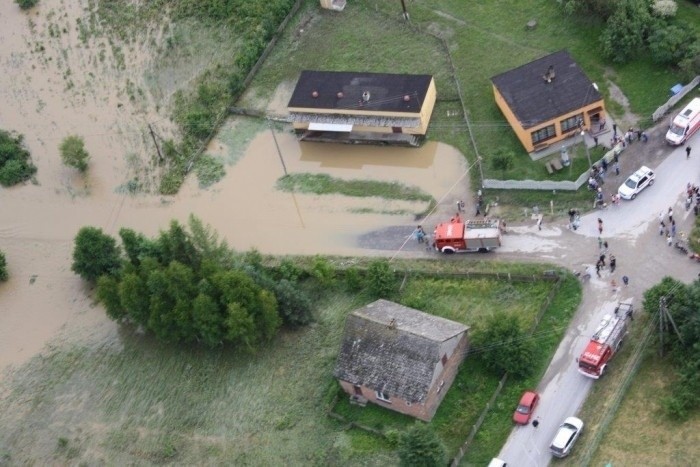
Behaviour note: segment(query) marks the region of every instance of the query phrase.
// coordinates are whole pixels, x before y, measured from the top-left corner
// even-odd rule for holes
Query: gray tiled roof
[[[492,77],[491,80],[524,128],[530,128],[603,99],[601,95],[593,86],[592,82],[575,62],[565,49]],[[548,83],[543,77],[551,67],[556,76]]]
[[[335,110],[341,111],[349,109],[390,112],[419,113],[424,102],[432,79],[432,75],[420,75],[355,72],[317,71],[305,70],[301,73],[287,107]],[[369,101],[362,100],[365,92],[369,92]]]
[[[334,375],[344,381],[376,390],[383,391],[413,403],[423,402],[427,395],[436,366],[440,359],[439,349],[442,342],[468,330],[468,326],[435,316],[385,300],[378,300],[354,312],[348,316]]]

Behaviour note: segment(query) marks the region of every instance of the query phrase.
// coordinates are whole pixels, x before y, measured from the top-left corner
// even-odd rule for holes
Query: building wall
[[[496,103],[514,131],[527,152],[533,152],[536,148],[532,142],[531,133],[554,124],[556,134],[557,135],[541,143],[545,146],[560,141],[569,137],[572,131],[563,132],[559,122],[583,112],[584,129],[591,129],[591,121],[588,111],[598,107],[602,108],[601,113],[601,117],[605,117],[606,113],[603,100],[598,101],[574,111],[557,117],[549,121],[533,127],[525,129],[512,111],[503,97],[495,86],[493,86],[494,95]]]
[[[435,382],[431,387],[423,403],[410,403],[389,393],[390,403],[377,398],[375,390],[364,386],[359,387],[363,397],[374,404],[429,422],[435,414],[456,376],[460,364],[464,358],[469,343],[467,333],[463,333],[454,340],[454,350],[444,367],[438,362],[436,373]],[[352,395],[356,394],[354,385],[348,382],[339,380],[339,384],[347,394]]]

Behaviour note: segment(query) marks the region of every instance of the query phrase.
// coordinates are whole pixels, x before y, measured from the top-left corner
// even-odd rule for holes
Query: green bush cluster
[[[0,184],[3,186],[11,186],[29,179],[38,171],[31,161],[30,154],[23,144],[23,136],[14,134],[0,129]]]
[[[90,157],[84,146],[84,140],[80,137],[76,135],[69,135],[60,144],[59,149],[62,160],[65,165],[76,168],[81,172],[85,172],[88,166],[88,162]]]

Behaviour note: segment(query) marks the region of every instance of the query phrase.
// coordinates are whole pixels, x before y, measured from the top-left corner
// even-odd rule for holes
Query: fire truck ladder
[[[499,228],[499,220],[467,220],[463,223],[465,224],[465,228],[469,229],[492,228]]]
[[[602,344],[619,342],[620,335],[625,328],[625,323],[626,315],[614,317],[610,315],[605,315],[596,331],[592,337],[593,340]]]

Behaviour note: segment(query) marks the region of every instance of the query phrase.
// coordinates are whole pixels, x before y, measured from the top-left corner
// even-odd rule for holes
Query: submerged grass
[[[407,186],[399,182],[384,182],[364,180],[345,180],[332,177],[326,174],[318,174],[301,173],[286,175],[278,180],[277,188],[283,191],[290,192],[321,194],[338,194],[356,197],[371,197],[376,196],[389,199],[416,201],[435,202],[432,196],[424,192],[420,188]]]

